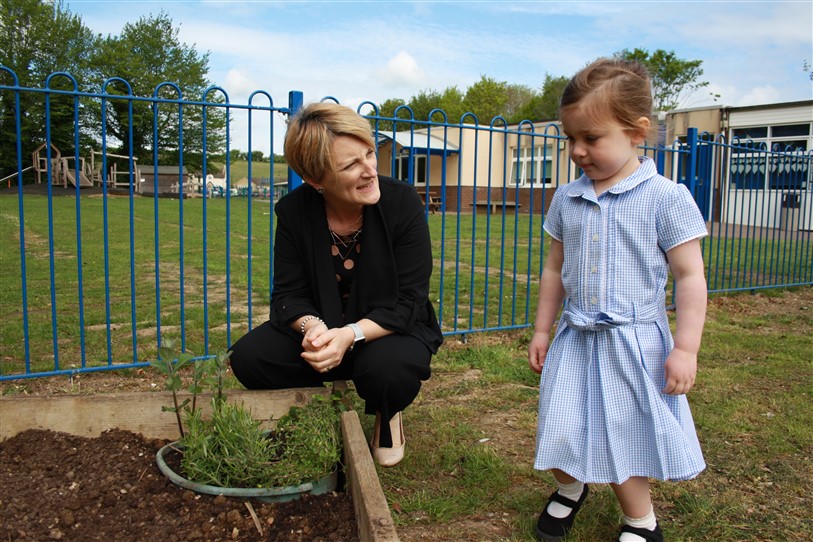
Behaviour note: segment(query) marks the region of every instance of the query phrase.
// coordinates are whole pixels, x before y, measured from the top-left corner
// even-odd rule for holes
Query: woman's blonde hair
[[[614,58],[603,58],[593,62],[578,72],[565,87],[560,103],[560,114],[570,108],[577,106],[590,117],[600,121],[612,119],[625,129],[645,136],[638,121],[642,117],[649,119],[652,114],[653,101],[650,75],[645,66],[639,62]]]
[[[290,119],[284,143],[284,153],[287,164],[305,180],[319,184],[328,172],[335,173],[336,169],[332,152],[333,141],[340,136],[351,136],[375,149],[371,126],[368,121],[348,107],[329,102],[321,102],[305,106]]]

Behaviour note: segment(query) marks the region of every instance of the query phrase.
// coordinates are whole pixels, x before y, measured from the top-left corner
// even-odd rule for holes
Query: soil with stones
[[[147,439],[127,431],[110,430],[93,439],[51,431],[29,430],[0,442],[0,541],[46,541],[50,540],[139,542],[148,541],[273,541],[346,542],[359,540],[351,495],[339,492],[282,503],[272,503],[198,494],[175,486],[157,469],[155,454],[165,441]]]

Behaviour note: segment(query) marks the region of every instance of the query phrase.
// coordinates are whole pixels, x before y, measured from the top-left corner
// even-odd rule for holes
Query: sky
[[[369,1],[175,0],[65,0],[64,6],[82,18],[84,24],[96,33],[118,35],[126,23],[165,11],[179,28],[179,40],[202,53],[209,51],[209,80],[226,91],[230,102],[245,104],[253,90],[269,92],[276,107],[287,106],[289,90],[303,91],[306,104],[330,96],[355,109],[363,100],[379,104],[389,98],[408,99],[423,90],[441,91],[453,85],[462,91],[485,75],[498,81],[541,88],[546,74],[569,77],[592,60],[627,48],[664,49],[685,60],[702,60],[702,80],[710,83],[680,105],[685,108],[713,105],[742,106],[813,99],[813,4],[810,0],[732,1],[420,1],[373,0]],[[245,120],[235,119],[232,148],[245,149]],[[275,153],[281,148],[281,136],[275,135]],[[269,143],[254,145],[269,153]],[[276,120],[275,134],[283,129]]]

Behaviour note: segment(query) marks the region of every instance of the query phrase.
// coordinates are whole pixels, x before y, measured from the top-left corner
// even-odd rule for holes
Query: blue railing
[[[147,366],[164,336],[179,339],[183,349],[207,358],[265,319],[272,285],[274,221],[273,202],[302,181],[291,173],[286,187],[273,182],[273,169],[259,187],[241,189],[228,174],[225,189],[214,195],[204,182],[195,186],[185,171],[199,148],[202,180],[218,156],[229,172],[231,148],[274,149],[274,113],[288,115],[302,105],[302,93],[291,92],[286,107],[275,107],[269,93],[254,92],[245,104],[232,104],[224,90],[212,86],[197,100],[186,100],[178,86],[165,82],[149,97],[133,97],[125,80],[108,80],[99,93],[81,92],[68,74],[54,74],[43,89],[21,88],[15,74],[0,66],[0,101],[13,104],[14,118],[3,118],[2,133],[16,133],[12,171],[0,170],[0,178],[12,174],[7,190],[0,190],[0,224],[5,236],[0,256],[5,286],[0,292],[0,380]],[[555,188],[577,177],[556,122],[508,124],[501,116],[482,124],[471,112],[453,124],[440,109],[418,120],[409,108],[401,107],[390,117],[381,115],[373,103],[358,106],[376,131],[380,172],[413,184],[426,201],[426,217],[432,232],[435,269],[430,289],[445,335],[524,328],[532,324],[538,284],[545,257],[544,214]],[[709,223],[710,236],[704,242],[710,292],[813,284],[813,251],[811,247],[811,155],[712,139],[691,129],[688,139],[666,147],[641,147],[666,175],[689,186]],[[152,107],[147,149],[132,151],[135,103]],[[108,128],[113,104],[125,106],[129,141],[120,141]],[[72,130],[53,131],[52,105],[70,113]],[[167,122],[171,122],[178,137],[165,147],[157,145]],[[86,169],[91,186],[81,187],[84,159],[98,155],[103,158]],[[66,77],[73,90],[51,89],[53,76]],[[98,125],[86,122],[88,110],[97,107],[102,113]],[[127,170],[127,183],[116,177],[114,161]],[[254,178],[259,164],[248,159],[248,178]],[[113,82],[128,89],[125,95],[107,90]],[[19,104],[22,95],[30,105],[23,120]],[[232,126],[239,121],[249,128],[239,137]],[[211,127],[218,117],[232,119],[221,127]],[[123,160],[116,153],[121,148],[130,149]]]

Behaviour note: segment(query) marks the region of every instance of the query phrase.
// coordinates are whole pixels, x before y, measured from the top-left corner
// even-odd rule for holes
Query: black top
[[[363,229],[358,242],[363,248],[358,255],[346,307],[342,305],[335,273],[323,197],[308,185],[304,184],[286,195],[274,207],[278,219],[274,247],[274,273],[269,322],[279,329],[299,337],[289,326],[292,321],[306,314],[319,315],[331,329],[366,317],[392,332],[417,337],[435,353],[443,340],[434,309],[428,298],[429,284],[433,266],[430,237],[422,203],[416,191],[407,183],[379,176],[381,196],[377,204],[364,207]]]

